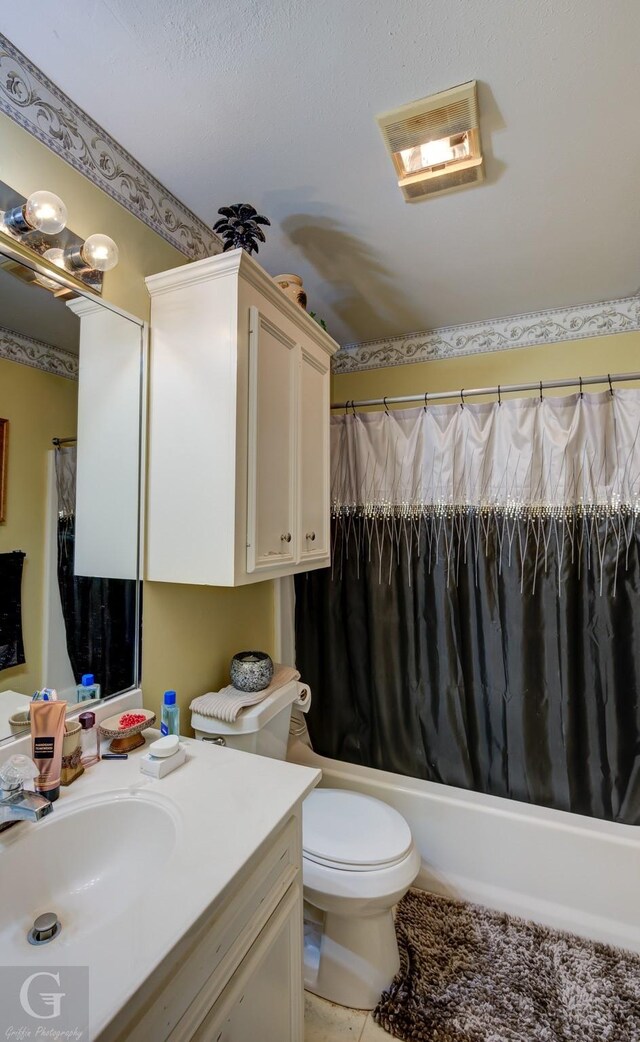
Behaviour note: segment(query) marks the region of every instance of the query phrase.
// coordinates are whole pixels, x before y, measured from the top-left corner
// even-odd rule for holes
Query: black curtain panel
[[[77,683],[85,673],[93,673],[103,696],[127,689],[135,683],[136,580],[107,579],[98,577],[75,576],[74,568],[75,518],[66,516],[58,521],[58,579],[70,661]]]
[[[437,547],[433,543],[433,526],[398,525],[390,535],[388,521],[340,517],[333,522],[334,568],[296,576],[296,664],[316,695],[307,718],[314,747],[323,755],[422,779],[619,822],[640,825],[640,524],[636,517],[624,518],[624,538],[612,538],[612,528],[620,519],[603,516],[589,522],[588,538],[558,538],[558,523],[534,526],[526,516],[511,522],[513,552],[525,548],[517,564],[505,560],[504,530],[497,522],[484,528],[478,519],[465,527],[456,516],[439,519]]]
[[[0,670],[26,663],[25,658],[22,629],[22,615],[21,592],[23,566],[25,555],[21,550],[0,554]]]

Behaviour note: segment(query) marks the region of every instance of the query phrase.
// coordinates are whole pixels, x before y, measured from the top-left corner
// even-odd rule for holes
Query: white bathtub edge
[[[322,769],[324,785],[360,790],[389,803],[402,813],[410,825],[423,862],[415,885],[422,889],[469,901],[614,946],[640,952],[640,914],[636,893],[640,878],[640,829],[452,788],[321,757],[297,741],[290,748],[288,759]]]

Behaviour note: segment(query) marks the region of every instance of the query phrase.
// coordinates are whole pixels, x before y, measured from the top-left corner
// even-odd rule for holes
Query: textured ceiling
[[[272,274],[294,271],[303,275],[312,309],[325,316],[331,332],[344,343],[457,323],[627,295],[640,286],[639,136],[636,128],[640,78],[640,4],[635,0],[324,0],[65,0],[23,0],[0,10],[0,30],[204,220],[213,223],[218,205],[247,199],[274,223],[258,258]],[[488,179],[484,185],[414,205],[404,204],[375,121],[377,113],[472,78],[478,79],[482,134]]]

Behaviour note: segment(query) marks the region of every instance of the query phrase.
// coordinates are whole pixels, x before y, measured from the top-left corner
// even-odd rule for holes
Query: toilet
[[[320,787],[308,794],[303,805],[304,975],[306,989],[339,1004],[360,1009],[373,1009],[400,966],[392,912],[418,874],[420,858],[407,823],[398,811],[379,800],[358,792]],[[197,738],[261,755],[285,760],[292,704],[298,699],[300,685],[292,682],[251,708],[244,710],[237,721],[230,724],[192,712],[192,724]]]

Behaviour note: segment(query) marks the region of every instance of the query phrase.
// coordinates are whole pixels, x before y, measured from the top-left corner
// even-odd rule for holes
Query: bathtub
[[[640,952],[640,829],[539,807],[410,778],[321,757],[300,741],[292,740],[287,759],[323,769],[322,785],[360,791],[382,800],[398,809],[409,823],[421,856],[421,869],[415,885],[428,891],[465,899],[579,935]]]

